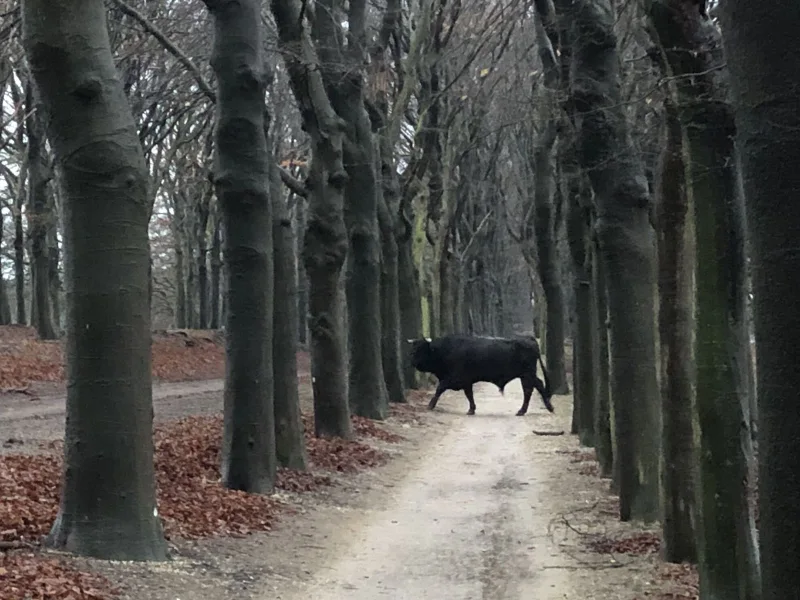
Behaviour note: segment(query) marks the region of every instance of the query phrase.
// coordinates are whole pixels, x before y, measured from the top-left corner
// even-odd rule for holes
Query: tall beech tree
[[[215,24],[214,46],[211,61],[218,83],[216,114],[214,183],[222,214],[225,264],[227,268],[226,365],[222,459],[222,479],[227,488],[266,494],[273,489],[276,466],[275,441],[273,355],[273,230],[269,166],[270,160],[265,133],[265,94],[268,76],[263,48],[260,4],[259,0],[204,0]]]
[[[751,254],[759,426],[758,452],[760,533],[761,597],[765,600],[797,598],[800,587],[800,481],[796,474],[800,455],[800,415],[797,410],[797,387],[799,383],[797,335],[797,306],[793,299],[800,284],[800,256],[796,251],[800,206],[791,200],[800,188],[800,176],[797,166],[800,161],[800,91],[794,83],[800,79],[800,54],[795,40],[800,29],[800,6],[791,2],[766,4],[727,0],[719,8],[726,59],[730,73],[737,145],[740,150],[748,235]]]
[[[146,164],[134,123],[113,59],[106,22],[106,9],[102,0],[27,0],[22,3],[23,39],[32,75],[47,117],[47,130],[63,185],[64,240],[67,296],[67,396],[63,490],[58,515],[46,542],[71,552],[107,559],[134,560],[160,560],[166,558],[166,545],[156,507],[152,433],[153,410],[151,385],[148,223],[151,211]]]
[[[574,104],[581,167],[586,170],[595,194],[597,232],[608,292],[610,380],[613,405],[620,490],[620,519],[637,518],[652,522],[659,517],[659,479],[660,421],[656,367],[655,287],[656,281],[655,238],[650,219],[650,196],[642,162],[632,141],[620,89],[620,60],[614,28],[614,13],[609,0],[576,0],[571,7],[572,31],[571,100]]]

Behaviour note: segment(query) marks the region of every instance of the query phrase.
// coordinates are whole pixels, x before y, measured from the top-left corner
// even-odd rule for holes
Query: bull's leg
[[[535,385],[534,379],[537,377],[534,376],[523,376],[521,380],[524,396],[521,408],[517,411],[516,416],[523,416],[527,413],[531,396]]]
[[[476,410],[476,406],[474,400],[473,390],[472,385],[469,385],[464,388],[464,392],[466,396],[469,403],[469,409],[467,415],[474,415]]]
[[[439,381],[434,395],[430,401],[428,405],[429,410],[434,410],[441,395],[447,390],[447,384],[443,381]]]
[[[534,376],[533,381],[533,385],[538,392],[541,396],[544,405],[547,410],[552,413],[554,409],[551,403],[550,397],[547,394],[546,387],[544,383],[539,378]]]

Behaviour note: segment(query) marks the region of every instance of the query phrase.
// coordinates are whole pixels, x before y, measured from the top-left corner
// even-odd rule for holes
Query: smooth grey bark
[[[594,353],[596,382],[594,387],[596,395],[594,417],[595,449],[602,477],[612,477],[612,490],[618,490],[618,478],[615,464],[617,463],[611,426],[612,422],[609,374],[609,365],[606,288],[605,281],[605,272],[594,237],[592,235],[592,305],[594,329],[596,333],[596,348]]]
[[[697,562],[696,490],[695,470],[698,457],[695,447],[693,422],[695,414],[693,382],[694,361],[692,338],[694,325],[692,271],[694,264],[693,246],[690,240],[689,207],[686,185],[682,132],[675,104],[669,97],[664,101],[665,121],[661,155],[655,176],[655,188],[658,217],[659,257],[659,326],[661,378],[663,459],[662,483],[664,500],[664,515],[662,520],[663,556],[669,562]]]
[[[533,193],[533,210],[529,212],[526,230],[528,239],[535,237],[538,257],[538,270],[545,296],[547,309],[545,345],[545,352],[551,388],[554,394],[569,394],[569,388],[567,380],[564,348],[565,330],[565,304],[558,263],[553,210],[553,188],[554,178],[552,153],[558,131],[556,121],[553,120],[546,125],[534,149],[531,161],[533,168],[535,181]]]
[[[397,205],[397,187],[396,172],[391,150],[381,137],[382,145],[380,156],[381,190],[379,194],[378,215],[381,244],[381,282],[380,287],[381,299],[382,351],[383,371],[388,401],[393,402],[406,402],[402,370],[402,361],[400,347],[400,311],[399,296],[398,247],[393,216]]]
[[[203,329],[207,327],[209,322],[208,254],[209,254],[207,232],[210,214],[211,193],[205,192],[197,207],[196,233],[197,255],[196,259],[197,281],[198,311],[198,328]]]
[[[273,208],[274,294],[273,321],[273,351],[274,397],[276,454],[279,466],[305,471],[307,464],[307,455],[299,400],[297,364],[298,341],[297,334],[298,321],[297,286],[294,249],[295,245],[291,222],[283,195],[282,186],[276,160],[271,163],[270,179]]]
[[[389,402],[406,402],[402,370],[399,289],[398,244],[396,222],[399,204],[399,182],[395,162],[391,123],[389,121],[389,88],[386,82],[389,67],[386,62],[386,54],[392,37],[398,35],[401,16],[401,0],[389,0],[384,11],[381,28],[377,37],[377,41],[370,49],[370,59],[371,67],[370,86],[376,97],[372,103],[373,109],[369,115],[377,135],[376,154],[376,172],[379,178],[379,185],[377,189],[377,209],[381,248],[380,300],[381,304],[382,357],[383,373]]]
[[[185,261],[182,241],[176,227],[173,227],[175,244],[175,268],[176,290],[175,327],[180,328],[187,328],[186,299],[187,292],[186,288]]]
[[[315,47],[305,27],[302,4],[297,0],[271,0],[271,7],[278,27],[280,47],[289,74],[291,86],[306,130],[311,138],[312,155],[307,182],[309,201],[303,249],[303,258],[309,286],[308,305],[309,332],[311,341],[312,384],[314,396],[315,434],[319,437],[352,437],[347,391],[347,361],[345,341],[343,296],[340,292],[341,274],[348,248],[348,238],[344,220],[344,191],[348,174],[344,171],[342,151],[344,124],[335,113],[326,92]]]
[[[14,233],[14,267],[16,314],[16,323],[23,325],[27,324],[25,300],[25,248],[23,218],[23,210],[27,187],[23,178],[27,177],[27,167],[20,175],[20,182],[13,213]]]
[[[406,214],[402,203],[398,212],[403,222],[397,237],[398,247],[398,296],[400,316],[401,342],[403,365],[403,377],[406,388],[415,389],[419,387],[417,373],[410,361],[410,347],[407,340],[418,339],[422,336],[422,319],[421,292],[419,282],[419,273],[413,255],[413,222]]]
[[[573,5],[573,57],[571,86],[578,132],[580,164],[587,172],[595,194],[597,209],[596,231],[600,244],[600,257],[605,262],[610,330],[610,373],[620,473],[620,520],[635,518],[649,522],[658,519],[660,498],[659,482],[660,418],[656,362],[655,290],[656,274],[654,230],[650,222],[650,197],[641,159],[632,143],[620,90],[620,59],[614,27],[615,17],[609,0],[576,0]]]
[[[795,43],[800,26],[800,13],[794,2],[768,5],[728,0],[719,7],[727,63],[731,77],[732,103],[735,110],[737,148],[740,152],[748,238],[751,255],[759,424],[758,439],[761,583],[761,597],[767,600],[798,598],[800,587],[800,478],[796,477],[800,454],[800,415],[797,410],[798,363],[796,290],[800,284],[800,256],[795,251],[800,213],[800,207],[791,200],[800,188],[797,165],[800,158],[800,121],[797,110],[800,92],[794,82],[800,80],[800,60]]]
[[[218,84],[216,112],[214,183],[221,210],[224,235],[224,258],[227,271],[226,367],[221,475],[225,487],[255,493],[269,493],[273,489],[277,463],[275,451],[273,352],[273,268],[272,211],[269,184],[270,157],[265,136],[265,95],[267,75],[263,53],[260,4],[259,0],[203,0],[214,19],[214,43],[211,62]]]
[[[594,296],[592,271],[593,257],[593,246],[591,242],[592,208],[590,194],[585,194],[574,148],[574,141],[564,131],[560,144],[564,146],[559,154],[562,177],[566,179],[565,185],[568,205],[567,234],[572,263],[575,304],[575,325],[573,331],[573,384],[574,412],[580,443],[585,446],[596,447],[595,433],[596,387],[597,379],[595,372],[596,363],[594,355],[597,349],[596,326],[593,304]]]
[[[27,112],[25,127],[27,135],[28,182],[28,210],[29,234],[31,245],[32,317],[35,313],[35,324],[39,338],[51,341],[57,337],[53,324],[51,307],[48,241],[47,237],[49,221],[53,216],[48,209],[52,204],[49,199],[48,184],[52,178],[44,150],[44,130],[41,111],[43,107],[35,99],[33,85],[28,81],[25,101]]]
[[[23,41],[31,71],[48,119],[47,130],[64,190],[64,234],[67,293],[67,395],[63,489],[58,515],[47,540],[48,545],[79,554],[115,560],[164,560],[167,550],[157,510],[152,438],[151,343],[148,284],[149,262],[148,222],[152,208],[149,201],[147,167],[130,110],[114,64],[106,23],[106,10],[103,1],[27,0],[22,5]]]
[[[308,337],[308,325],[307,321],[308,305],[308,282],[302,259],[303,253],[303,233],[306,228],[306,199],[299,199],[296,204],[296,228],[295,243],[296,249],[295,253],[297,257],[296,263],[298,295],[297,303],[298,321],[298,329],[297,334],[300,344],[307,345]]]
[[[48,241],[48,271],[49,289],[51,300],[52,318],[56,336],[58,336],[62,328],[61,305],[61,298],[62,288],[61,277],[59,272],[60,254],[57,237],[59,219],[56,213],[55,206],[51,203],[50,211],[52,216],[49,224],[47,237]]]
[[[338,30],[333,35],[325,30],[339,29],[339,24],[333,25],[331,14],[335,9],[332,2],[321,0],[317,8],[318,46],[324,48],[323,74],[334,111],[346,123],[343,150],[343,159],[348,178],[345,188],[345,221],[348,233],[350,266],[346,283],[349,360],[349,403],[354,415],[381,420],[388,416],[388,399],[383,370],[381,312],[381,252],[378,207],[377,147],[364,101],[364,67],[366,60],[366,0],[349,0],[347,44],[335,50],[327,46],[332,39],[342,35]]]
[[[351,262],[346,284],[349,360],[349,403],[353,413],[366,418],[382,420],[388,415],[388,399],[383,370],[381,343],[382,338],[380,285],[381,281],[380,244],[377,209],[378,194],[375,167],[375,145],[368,116],[364,107],[359,84],[345,93],[348,98],[347,106],[337,106],[337,112],[355,131],[348,135],[348,141],[344,146],[344,164],[349,177],[345,190],[345,220],[347,224]]]
[[[221,232],[221,220],[219,214],[219,208],[214,210],[212,241],[210,256],[211,273],[210,290],[210,309],[209,327],[212,329],[219,329],[220,325],[221,309],[220,303],[221,295],[221,273],[222,269]]]

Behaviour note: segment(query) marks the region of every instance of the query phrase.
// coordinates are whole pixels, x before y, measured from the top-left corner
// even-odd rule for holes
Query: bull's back
[[[534,347],[525,341],[513,339],[460,336],[454,336],[446,350],[448,378],[454,385],[461,387],[479,382],[493,383],[501,387],[511,381],[536,368],[537,354]]]

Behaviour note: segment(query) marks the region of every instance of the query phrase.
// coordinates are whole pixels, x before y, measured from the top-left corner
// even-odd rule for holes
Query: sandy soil
[[[353,598],[508,600],[603,599],[635,600],[669,591],[654,584],[657,557],[610,556],[588,552],[584,542],[594,536],[621,536],[641,529],[617,521],[614,500],[607,492],[608,482],[586,474],[589,467],[573,436],[541,436],[534,432],[569,430],[570,397],[555,397],[556,415],[549,415],[535,397],[527,417],[514,417],[522,395],[518,382],[508,386],[504,397],[488,386],[476,391],[477,416],[466,417],[467,402],[461,393],[448,392],[434,412],[420,413],[420,423],[387,422],[388,427],[406,437],[402,443],[380,445],[395,456],[386,466],[349,477],[337,477],[339,485],[296,497],[281,495],[297,512],[283,517],[275,531],[239,539],[216,539],[172,544],[172,560],[162,564],[114,563],[77,559],[78,566],[103,573],[121,586],[124,600],[278,599],[289,600]],[[0,406],[0,440],[19,435],[24,443],[13,448],[17,452],[37,441],[62,437],[63,402],[56,398],[31,401],[23,398]],[[158,385],[154,392],[157,420],[220,410],[221,381]]]

